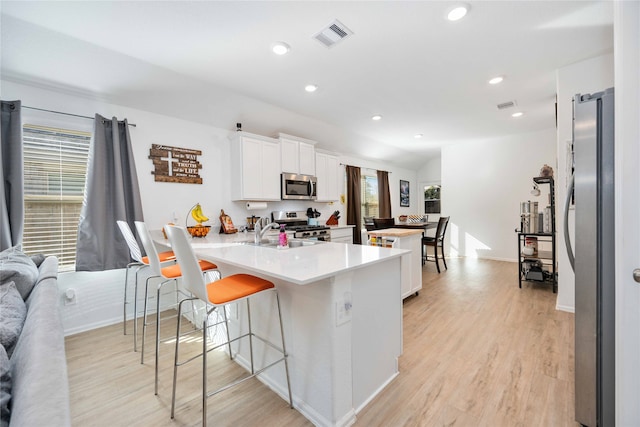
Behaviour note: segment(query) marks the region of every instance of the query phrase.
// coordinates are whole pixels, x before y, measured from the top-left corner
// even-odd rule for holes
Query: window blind
[[[361,175],[361,199],[362,197],[361,213],[363,217],[379,217],[378,194],[378,183],[377,176],[365,175]]]
[[[87,164],[91,135],[90,133],[31,125],[23,126],[25,220],[23,242],[23,251],[28,254],[42,253],[46,255],[54,255],[58,257],[60,271],[73,270],[75,265],[76,246],[78,223],[83,200]]]

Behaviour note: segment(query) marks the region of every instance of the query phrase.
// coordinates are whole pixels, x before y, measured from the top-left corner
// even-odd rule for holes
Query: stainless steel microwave
[[[281,196],[282,200],[316,200],[317,198],[316,188],[317,180],[315,176],[305,175],[300,174],[282,173],[281,178],[282,183],[281,188]]]

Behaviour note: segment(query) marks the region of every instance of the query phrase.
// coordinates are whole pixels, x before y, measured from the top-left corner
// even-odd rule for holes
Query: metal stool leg
[[[255,373],[254,365],[253,348],[253,334],[252,329],[251,318],[250,307],[249,298],[246,299],[247,309],[248,324],[249,332],[249,336],[250,356],[251,370],[251,374]]]
[[[157,290],[156,313],[156,323],[155,358],[155,377],[154,394],[157,395],[158,393],[158,381],[159,361],[160,339],[160,323],[161,319],[160,310],[160,305],[161,291],[163,286],[167,283],[174,281],[177,289],[177,282],[174,278],[163,282],[158,285]],[[176,335],[176,339],[178,339],[180,335]]]
[[[149,280],[153,277],[149,277],[146,281],[145,287],[144,302],[143,325],[142,337],[141,352],[141,364],[144,364],[144,357],[145,339],[146,335],[147,317],[147,310],[148,292]]]
[[[125,271],[124,298],[123,296],[123,332],[125,336],[127,333],[127,296],[128,280],[128,276],[129,270],[133,263],[129,263],[126,268]]]
[[[202,383],[203,388],[202,401],[202,414],[203,412],[202,423],[203,427],[206,427],[207,415],[207,341],[208,312],[207,312],[203,321],[203,351],[202,356],[203,360]]]
[[[275,291],[276,297],[276,301],[278,312],[280,328],[282,341],[282,346],[284,357],[285,370],[288,389],[290,408],[293,409],[292,393],[291,391],[289,370],[288,363],[288,354],[286,350],[284,332],[281,311],[278,291]]]
[[[138,272],[147,265],[142,265],[137,268],[135,273],[134,296],[134,307],[133,311],[134,331],[134,352],[137,352],[137,347],[138,325],[138,311],[137,307],[138,297],[137,298],[138,292]]]
[[[172,391],[171,418],[174,419],[175,413],[175,402],[177,382],[177,369],[179,365],[179,348],[181,331],[182,313],[182,304],[186,302],[190,301],[192,305],[192,314],[193,312],[193,301],[199,298],[189,298],[181,301],[178,305],[178,314],[176,334],[176,342],[174,358],[173,382]]]
[[[125,270],[125,275],[123,305],[123,327],[124,335],[128,334],[127,333],[127,306],[129,303],[127,299],[128,287],[129,285],[128,280],[129,272],[132,267],[139,266],[136,270],[136,282],[137,280],[137,271],[145,265],[135,261],[128,264]]]
[[[231,342],[229,330],[228,317],[226,311],[226,306],[223,306],[222,309],[224,317],[226,331],[227,337],[228,348],[230,359],[233,360],[233,357],[231,347]]]

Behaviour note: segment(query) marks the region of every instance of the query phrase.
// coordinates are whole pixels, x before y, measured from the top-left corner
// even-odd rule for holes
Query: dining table
[[[394,229],[395,228],[423,229],[423,237],[428,229],[437,229],[438,221],[433,222],[427,221],[395,221]]]

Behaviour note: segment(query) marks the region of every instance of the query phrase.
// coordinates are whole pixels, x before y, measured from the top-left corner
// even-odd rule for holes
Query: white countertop
[[[277,249],[273,247],[263,247],[244,244],[253,241],[254,233],[248,232],[227,235],[211,233],[205,238],[193,238],[192,245],[198,257],[217,263],[243,268],[249,272],[260,273],[297,284],[304,285],[342,273],[401,256],[409,251],[401,249],[394,249],[342,243],[324,242],[315,245],[284,249]],[[171,246],[159,230],[151,233],[157,244]]]

